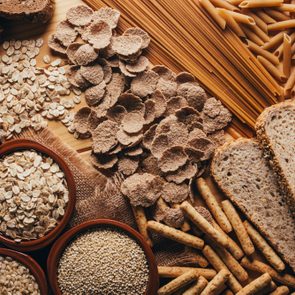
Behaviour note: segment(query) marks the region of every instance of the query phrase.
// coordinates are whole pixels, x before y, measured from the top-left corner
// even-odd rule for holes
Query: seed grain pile
[[[190,73],[183,72],[176,74],[163,65],[151,66],[148,59],[143,55],[150,42],[150,38],[146,32],[139,28],[129,28],[122,35],[118,35],[115,30],[121,13],[108,7],[103,7],[96,11],[84,6],[78,6],[68,10],[66,20],[61,22],[50,39],[49,45],[52,49],[65,54],[72,65],[69,70],[68,76],[71,83],[85,92],[87,106],[80,109],[75,115],[73,125],[75,136],[81,138],[92,137],[93,143],[92,163],[99,170],[107,173],[117,171],[128,177],[122,186],[122,192],[129,198],[132,205],[148,207],[154,204],[160,196],[160,192],[165,192],[165,201],[173,204],[182,202],[189,196],[189,182],[194,176],[202,174],[206,162],[211,156],[216,146],[223,141],[223,129],[231,121],[231,114],[218,100],[209,96]]]
[[[37,131],[47,127],[47,120],[59,120],[72,131],[70,127],[73,119],[73,114],[69,110],[82,100],[80,98],[81,91],[70,84],[66,76],[66,68],[63,61],[58,58],[53,60],[47,55],[43,56],[45,67],[38,67],[36,60],[44,41],[40,38],[36,40],[14,40],[6,41],[2,44],[3,52],[0,59],[0,141],[11,138],[15,133],[18,134],[24,129],[30,127]],[[68,98],[72,90],[77,95],[73,98]]]
[[[133,295],[144,294],[148,283],[149,273],[147,262],[145,254],[139,245],[125,233],[111,228],[105,227],[87,231],[79,236],[67,246],[61,257],[58,268],[58,283],[63,295],[94,294],[99,295],[124,294]]]
[[[17,242],[24,240],[31,240],[40,238],[56,227],[58,223],[64,215],[69,198],[69,193],[64,173],[53,159],[37,153],[36,151],[28,150],[16,152],[4,157],[0,161],[0,233],[15,240]]]
[[[1,294],[5,295],[12,294],[20,294],[37,295],[41,294],[39,287],[34,276],[30,272],[30,271],[27,267],[15,260],[10,257],[4,256],[0,256],[0,288]]]

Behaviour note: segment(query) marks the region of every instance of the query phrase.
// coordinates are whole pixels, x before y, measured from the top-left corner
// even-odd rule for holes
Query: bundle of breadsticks
[[[176,242],[194,250],[196,254],[194,264],[189,266],[158,266],[159,275],[164,282],[157,293],[162,295],[175,294],[193,295],[200,294],[237,294],[241,295],[260,294],[290,294],[290,290],[295,289],[295,277],[286,272],[286,267],[283,261],[262,236],[247,220],[242,221],[240,215],[229,200],[220,201],[219,197],[216,197],[216,191],[209,179],[199,178],[195,180],[199,198],[207,206],[196,206],[187,200],[177,206],[185,216],[185,220],[177,226],[164,221],[157,221],[162,212],[170,207],[162,198],[158,199],[156,212],[152,217],[147,215],[143,207],[132,207],[139,230],[151,246],[155,246],[153,238],[155,234]],[[175,215],[175,224],[177,224]]]
[[[273,0],[199,0],[199,3],[222,29],[228,28],[235,32],[244,42],[249,49],[266,69],[284,89],[284,94],[281,100],[295,96],[295,69],[292,62],[295,58],[295,21],[294,17],[295,7],[295,1]]]

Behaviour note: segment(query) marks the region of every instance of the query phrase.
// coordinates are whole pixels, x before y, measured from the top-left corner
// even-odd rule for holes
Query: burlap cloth
[[[120,193],[120,185],[124,177],[119,174],[109,177],[104,176],[91,166],[91,164],[81,158],[79,154],[48,129],[45,129],[39,132],[35,132],[31,130],[27,130],[18,136],[18,138],[24,138],[33,140],[49,148],[62,157],[69,167],[74,177],[77,191],[76,196],[76,206],[75,211],[68,227],[72,227],[88,220],[99,218],[107,218],[117,220],[125,223],[135,228],[136,226],[128,200]],[[153,249],[157,260],[158,265],[190,265],[194,257],[194,252],[184,247],[169,240],[157,238],[157,243]]]

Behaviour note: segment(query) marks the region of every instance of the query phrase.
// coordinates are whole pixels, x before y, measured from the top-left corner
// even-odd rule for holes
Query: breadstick
[[[200,276],[197,280],[197,282],[191,287],[185,291],[182,295],[200,295],[201,293],[204,289],[207,286],[208,282],[203,276]]]
[[[144,209],[143,207],[137,206],[138,207],[131,206],[132,208],[133,213],[138,229],[138,230],[150,247],[154,246],[153,245],[153,243],[149,236],[147,229],[147,220]]]
[[[289,294],[289,288],[286,286],[279,286],[281,287],[277,287],[274,291],[269,294],[271,295],[285,295]]]
[[[284,32],[281,32],[277,34],[273,37],[266,43],[261,47],[262,49],[267,50],[268,50],[278,47],[282,42],[284,34]]]
[[[257,58],[260,62],[271,75],[277,80],[281,82],[285,82],[287,81],[287,77],[277,68],[271,63],[268,60],[261,56],[258,56]]]
[[[158,272],[160,277],[167,278],[175,278],[185,273],[186,272],[193,270],[195,271],[197,277],[200,276],[202,276],[207,279],[210,280],[216,275],[216,271],[214,269],[198,268],[189,267],[165,266],[158,266]]]
[[[186,221],[185,220],[182,226],[181,225],[181,230],[185,232],[187,232],[191,229],[190,224]],[[173,204],[172,207],[175,208],[180,208],[180,204]]]
[[[229,28],[233,31],[240,37],[246,37],[244,33],[237,22],[236,21],[228,12],[227,14],[227,10],[223,9],[218,9],[218,12],[222,18],[224,18]]]
[[[295,19],[289,19],[291,20],[282,21],[271,24],[268,25],[268,29],[269,31],[278,30],[285,30],[290,28],[294,28],[295,26]]]
[[[228,281],[228,283],[227,283],[231,290],[235,293],[242,289],[242,287],[241,285],[233,275],[214,250],[208,245],[206,245],[202,251],[204,255],[217,272],[223,269],[226,269],[230,274]]]
[[[277,7],[278,12],[279,11],[286,12],[295,12],[295,4],[282,4],[281,6]]]
[[[277,10],[273,9],[269,9],[265,12],[273,18],[278,21],[282,21],[289,20],[290,18],[290,17],[283,13]]]
[[[250,40],[246,40],[247,44],[247,46],[250,50],[251,51],[257,54],[262,56],[268,60],[273,64],[275,65],[279,65],[280,62],[279,61],[278,57],[277,57],[268,51],[263,49],[256,44]]]
[[[194,253],[194,256],[190,258],[190,262],[193,263],[195,263],[201,267],[205,268],[206,267],[208,266],[208,262],[204,256],[200,254],[196,253]]]
[[[172,294],[181,288],[185,286],[193,281],[197,279],[196,272],[193,270],[186,272],[178,277],[171,281],[167,284],[163,286],[159,289],[157,294],[160,295],[170,295]]]
[[[246,0],[239,4],[239,7],[242,8],[257,8],[274,7],[279,6],[285,1],[281,0]]]
[[[276,23],[276,21],[268,15],[262,10],[257,10],[256,13],[265,23],[270,24]]]
[[[277,287],[277,285],[272,281],[271,280],[270,284],[269,284],[262,290],[257,293],[257,295],[269,295],[270,292],[274,291]]]
[[[248,274],[246,271],[232,255],[225,249],[216,245],[212,245],[219,256],[228,268],[237,279],[237,280],[241,282],[245,282],[248,278]]]
[[[227,238],[228,245],[228,249],[233,256],[238,260],[242,258],[244,255],[243,251],[242,250],[234,240],[232,239],[225,233],[223,231],[215,221],[213,220],[212,224],[215,229],[220,232],[221,235],[225,237],[226,240]]]
[[[248,15],[253,18],[257,26],[266,33],[268,33],[268,30],[267,25],[256,13],[252,12],[248,11],[250,12],[247,12]]]
[[[199,238],[181,231],[155,221],[149,221],[148,220],[147,225],[148,230],[150,230],[159,234],[167,238],[196,249],[202,249],[204,245],[204,241]]]
[[[269,284],[270,284],[271,280],[271,278],[269,274],[267,273],[265,273],[247,285],[241,290],[236,294],[239,295],[250,295],[255,294],[259,291],[261,290]]]
[[[262,253],[268,262],[278,271],[282,271],[285,269],[285,265],[283,261],[281,259],[270,246],[260,234],[248,221],[244,221],[244,225],[251,239],[254,244]]]
[[[226,216],[222,210],[214,195],[204,179],[202,178],[197,178],[196,182],[198,190],[201,196],[205,202],[209,209],[211,213],[217,222],[224,232],[228,233],[232,231],[232,227]]]
[[[230,273],[225,269],[221,269],[217,274],[207,285],[203,291],[202,290],[201,295],[215,295],[220,294],[224,287],[224,284],[228,281]]]
[[[213,227],[206,219],[193,208],[193,206],[186,201],[185,201],[181,204],[181,208],[185,213],[188,218],[202,231],[206,234],[214,241],[218,244],[225,247],[228,247],[228,243],[227,239],[223,236],[216,230]]]
[[[284,34],[283,49],[283,72],[286,77],[288,77],[290,76],[291,66],[291,37],[286,34]]]
[[[226,23],[224,19],[219,15],[216,9],[209,0],[199,0],[199,1],[201,5],[215,21],[222,29],[225,29],[226,25]]]
[[[231,11],[235,11],[239,10],[239,8],[224,0],[210,0],[211,3],[217,7],[223,8]]]
[[[248,39],[249,39],[255,43],[260,46],[264,45],[264,41],[256,34],[250,29],[248,27],[244,26],[242,26],[242,29],[246,35]]]
[[[234,295],[234,293],[230,290],[225,290],[223,294],[224,295]]]
[[[222,207],[225,213],[230,221],[237,236],[246,255],[250,255],[254,253],[255,249],[253,244],[250,239],[244,226],[238,214],[232,204],[229,200],[226,200],[222,202]]]
[[[290,287],[295,288],[295,276],[288,274],[279,274],[278,272],[268,265],[256,259],[252,260],[251,262],[248,258],[244,257],[241,262],[241,265],[247,269],[258,272],[259,273],[263,273],[267,272],[272,278],[274,280]]]
[[[254,19],[251,17],[247,15],[240,13],[232,11],[227,11],[227,14],[229,14],[237,21],[235,22],[242,23],[248,25],[254,26],[256,24]]]

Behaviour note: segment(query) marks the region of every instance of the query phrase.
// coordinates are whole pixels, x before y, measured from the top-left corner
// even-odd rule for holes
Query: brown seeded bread
[[[255,130],[256,128],[257,137],[264,150],[266,155],[270,157],[270,162],[273,168],[277,173],[281,181],[279,182],[286,193],[287,202],[289,205],[294,217],[295,217],[295,141],[295,103],[293,99],[288,101],[282,102],[265,109],[259,117],[256,123]]]
[[[228,143],[217,149],[213,158],[211,168],[212,175],[219,186],[222,190],[229,198],[246,216],[257,228],[287,263],[295,270],[295,225],[288,206],[284,201],[284,196],[277,183],[277,177],[264,156],[258,142],[253,139],[241,139]]]
[[[27,20],[31,22],[38,23],[45,23],[49,21],[53,14],[53,5],[51,0],[0,0],[0,17],[8,19],[14,19],[12,20],[18,19]]]

